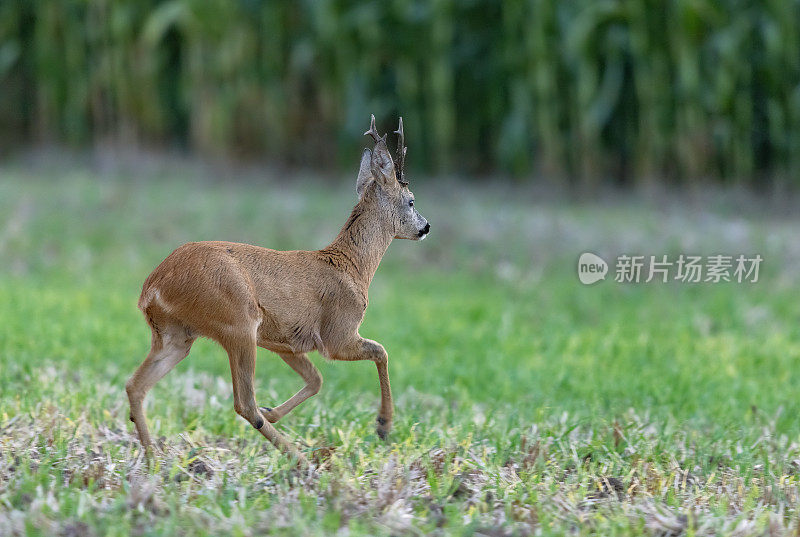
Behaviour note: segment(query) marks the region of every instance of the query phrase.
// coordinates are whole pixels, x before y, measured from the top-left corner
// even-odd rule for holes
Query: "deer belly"
[[[280,323],[278,318],[262,307],[260,307],[262,314],[262,319],[257,331],[257,345],[274,352],[305,353],[315,349],[318,338],[314,334],[314,330],[306,328],[301,322]]]

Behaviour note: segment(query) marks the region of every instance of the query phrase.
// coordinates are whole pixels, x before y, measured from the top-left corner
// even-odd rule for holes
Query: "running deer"
[[[326,248],[316,251],[278,251],[252,245],[227,242],[197,242],[185,244],[169,255],[145,280],[138,304],[152,332],[150,353],[126,384],[130,407],[130,419],[134,422],[142,445],[149,449],[151,442],[142,402],[152,386],[186,357],[197,337],[206,337],[218,342],[228,354],[232,376],[234,409],[274,445],[305,463],[305,457],[272,425],[321,389],[322,377],[306,354],[315,349],[329,359],[347,361],[370,360],[376,363],[381,394],[376,433],[384,439],[392,426],[393,406],[388,373],[388,356],[383,346],[358,334],[368,302],[368,287],[389,244],[396,238],[423,241],[431,227],[417,210],[404,171],[406,148],[401,117],[398,130],[397,167],[390,155],[385,136],[378,135],[373,114],[368,132],[375,142],[373,150],[363,150],[356,186],[358,201],[337,237]],[[306,385],[285,402],[273,408],[256,405],[254,378],[257,346],[276,352],[304,380]]]

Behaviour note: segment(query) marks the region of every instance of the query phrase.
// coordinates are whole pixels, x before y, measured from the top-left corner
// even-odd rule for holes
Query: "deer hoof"
[[[260,430],[264,425],[264,421],[262,418],[258,418],[252,425],[258,430]]]
[[[390,427],[389,421],[385,418],[379,416],[375,419],[378,424],[376,428],[376,432],[380,439],[386,440],[388,436]]]

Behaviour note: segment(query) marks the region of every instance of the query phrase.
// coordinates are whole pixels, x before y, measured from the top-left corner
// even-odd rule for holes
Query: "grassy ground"
[[[372,432],[379,394],[374,366],[367,363],[330,363],[313,356],[325,379],[324,389],[278,424],[323,466],[317,475],[299,473],[233,412],[227,360],[219,347],[205,341],[151,392],[146,405],[151,429],[164,451],[148,468],[130,425],[123,383],[148,351],[149,332],[135,305],[143,278],[171,249],[188,240],[226,239],[288,249],[321,247],[334,236],[354,201],[354,183],[342,181],[230,179],[171,168],[140,173],[97,174],[75,165],[54,169],[5,165],[0,176],[0,535],[163,535],[223,534],[340,535],[456,534],[744,535],[798,531],[800,496],[800,271],[800,220],[741,209],[731,196],[658,201],[610,200],[600,203],[546,202],[531,190],[417,181],[417,205],[433,226],[425,243],[395,242],[375,278],[362,334],[382,342],[389,352],[397,419],[388,444]],[[766,259],[757,284],[579,284],[575,272],[576,256],[589,249],[610,259],[618,254],[759,253]],[[300,379],[275,356],[261,350],[257,370],[258,402],[265,405],[281,402],[301,386]]]

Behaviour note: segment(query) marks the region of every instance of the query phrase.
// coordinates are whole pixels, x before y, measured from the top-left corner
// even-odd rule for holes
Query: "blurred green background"
[[[185,151],[203,156],[266,161],[328,170],[351,166],[371,111],[378,116],[382,130],[394,130],[397,115],[405,116],[411,166],[420,172],[507,176],[522,181],[546,181],[578,187],[607,184],[722,182],[766,186],[796,182],[800,168],[800,2],[793,0],[599,0],[419,1],[97,0],[3,0],[0,4],[0,139],[4,152],[28,143],[85,146],[108,144]]]

